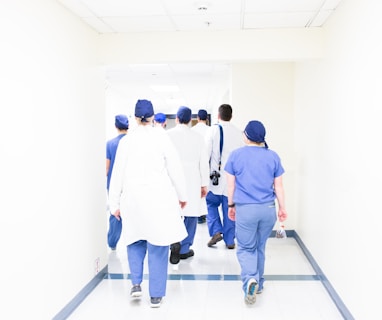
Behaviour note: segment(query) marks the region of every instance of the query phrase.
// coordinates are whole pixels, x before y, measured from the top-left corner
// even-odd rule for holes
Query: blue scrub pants
[[[116,248],[118,242],[120,238],[122,229],[122,220],[121,216],[119,221],[114,215],[110,214],[109,221],[109,228],[107,236],[108,244],[109,248]]]
[[[192,245],[193,244],[196,232],[198,217],[184,217],[184,223],[188,234],[186,238],[185,239],[181,241],[181,247],[180,254],[185,254],[189,252]]]
[[[140,240],[127,246],[127,254],[131,277],[132,285],[141,284],[143,279],[144,261],[147,251],[148,256],[149,290],[150,297],[164,297],[166,294],[166,290],[168,270],[169,246],[159,246],[153,245],[144,240]]]
[[[223,195],[217,195],[209,191],[206,197],[207,207],[208,211],[207,216],[207,223],[209,234],[211,237],[218,233],[223,233],[223,239],[226,245],[230,245],[234,244],[235,234],[235,221],[230,220],[228,217],[228,198]],[[219,211],[220,204],[222,207],[222,219],[221,219]]]
[[[276,208],[274,202],[263,204],[246,204],[244,205],[236,204],[236,226],[237,256],[241,269],[241,278],[244,292],[246,292],[247,284],[250,279],[256,279],[258,286],[258,290],[262,290],[264,282],[265,249],[267,241],[271,233],[277,218],[276,217]]]

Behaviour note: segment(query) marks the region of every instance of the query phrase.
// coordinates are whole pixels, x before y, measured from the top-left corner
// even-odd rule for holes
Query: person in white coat
[[[208,144],[209,142],[209,138],[211,134],[211,127],[207,124],[208,120],[208,112],[204,109],[199,109],[197,115],[197,124],[192,127],[191,129],[198,133],[202,135],[206,142],[207,154],[211,154],[209,150],[210,148]],[[198,218],[198,223],[201,224],[206,222],[207,209],[206,200],[204,196],[202,199],[201,210],[201,214]]]
[[[132,287],[131,292],[132,297],[140,297],[142,293],[143,267],[146,254],[148,255],[149,287],[151,307],[159,307],[166,292],[168,269],[169,247],[172,243],[181,241],[188,235],[180,211],[186,207],[187,193],[185,176],[179,155],[166,132],[162,128],[152,126],[154,112],[152,104],[149,100],[138,100],[135,109],[135,115],[138,125],[130,130],[130,134],[121,140],[117,152],[109,188],[109,203],[110,211],[116,216],[123,216],[124,226],[121,238],[127,246],[127,255],[131,276]]]
[[[221,104],[218,110],[218,124],[212,126],[212,131],[210,144],[211,148],[210,161],[211,179],[209,187],[209,191],[206,197],[207,207],[208,211],[207,216],[207,225],[211,239],[207,242],[208,247],[212,247],[219,241],[224,240],[227,249],[235,249],[235,222],[228,218],[228,200],[226,172],[224,171],[224,167],[230,153],[234,150],[245,145],[242,136],[242,131],[231,123],[232,115],[232,107],[228,104]],[[220,152],[220,145],[222,148]]]
[[[182,213],[184,217],[184,221],[188,234],[186,238],[179,243],[175,243],[171,246],[170,263],[175,264],[179,263],[179,259],[186,259],[194,255],[194,251],[190,248],[193,244],[197,226],[197,220],[200,215],[201,209],[201,198],[205,197],[207,193],[207,187],[209,183],[209,161],[203,138],[201,135],[193,131],[189,125],[192,113],[190,108],[186,107],[180,107],[176,116],[176,121],[177,125],[173,128],[166,131],[179,153],[183,167],[187,183],[187,194],[188,202]]]

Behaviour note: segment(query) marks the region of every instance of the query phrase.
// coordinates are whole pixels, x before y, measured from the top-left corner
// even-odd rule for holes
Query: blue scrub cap
[[[177,117],[178,117],[180,123],[182,123],[186,124],[190,122],[192,113],[191,109],[187,107],[183,106],[181,107],[180,107],[177,113]]]
[[[198,116],[201,120],[205,120],[207,119],[207,115],[208,115],[207,111],[203,109],[200,109],[198,112]]]
[[[154,118],[155,121],[159,123],[164,123],[166,120],[166,115],[162,113],[157,113]]]
[[[142,122],[148,122],[148,120],[146,120],[154,115],[154,113],[153,106],[151,102],[151,101],[143,99],[142,100],[138,100],[135,107],[135,116],[141,119]]]
[[[265,147],[268,148],[268,146],[265,140],[266,131],[264,126],[260,121],[254,120],[248,123],[244,131],[244,133],[248,139],[254,142],[259,143],[265,143]]]
[[[122,130],[126,130],[129,128],[129,124],[128,117],[126,115],[122,115],[116,115],[115,118],[115,125],[118,129]]]

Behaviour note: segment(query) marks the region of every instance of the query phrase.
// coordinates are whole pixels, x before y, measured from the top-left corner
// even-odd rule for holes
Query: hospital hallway
[[[143,296],[138,300],[130,298],[131,285],[125,247],[119,243],[116,251],[109,251],[108,272],[104,278],[83,300],[67,318],[71,320],[104,319],[153,319],[157,320],[186,319],[208,320],[215,319],[259,319],[263,320],[272,319],[314,320],[318,319],[329,320],[346,319],[346,308],[341,303],[341,299],[336,299],[336,293],[331,291],[331,285],[325,285],[325,276],[316,272],[320,269],[297,235],[292,231],[288,232],[288,238],[282,239],[272,236],[268,241],[266,250],[265,281],[263,293],[257,295],[256,303],[252,306],[245,305],[240,278],[240,269],[236,256],[236,249],[228,250],[223,241],[211,248],[207,247],[209,237],[206,223],[198,225],[194,246],[195,256],[179,262],[177,271],[170,263],[166,296],[160,308],[150,308],[147,278],[147,256],[145,268],[145,279],[142,284]]]

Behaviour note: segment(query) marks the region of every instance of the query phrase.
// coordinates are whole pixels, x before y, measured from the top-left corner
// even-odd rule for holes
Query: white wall
[[[95,263],[99,258],[99,269],[107,264],[105,192],[105,133],[103,81],[98,71],[97,51],[98,35],[65,10],[54,1],[46,0],[3,0],[0,4],[0,86],[1,90],[0,99],[0,140],[2,172],[0,181],[2,193],[1,232],[1,297],[6,297],[2,304],[0,319],[50,319],[66,305],[96,274]]]
[[[379,43],[382,27],[380,16],[382,5],[380,1],[366,0],[344,0],[325,28],[326,38],[326,53],[322,60],[297,64],[296,73],[296,85],[295,138],[300,166],[298,171],[299,189],[298,205],[299,221],[298,232],[342,299],[356,319],[376,319],[379,313],[379,296],[375,293],[381,285],[380,236],[379,230],[381,211],[378,201],[381,197],[380,179],[381,175],[379,167],[381,163],[380,138],[382,134],[382,127],[380,123],[382,99],[381,85],[382,81],[382,48]]]
[[[233,117],[232,122],[243,130],[249,121],[254,120],[258,120],[262,122],[266,129],[266,140],[269,148],[277,152],[281,158],[285,171],[283,179],[286,195],[286,204],[289,217],[285,224],[287,229],[296,229],[296,222],[298,218],[298,213],[295,207],[295,169],[296,163],[294,145],[294,63],[290,62],[260,62],[258,63],[234,63],[232,66],[232,98],[231,102],[233,110]]]

